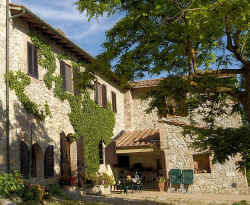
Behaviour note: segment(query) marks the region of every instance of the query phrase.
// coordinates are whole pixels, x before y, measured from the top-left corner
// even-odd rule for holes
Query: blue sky
[[[64,31],[69,38],[83,49],[93,56],[95,56],[102,52],[102,44],[105,40],[105,32],[109,30],[119,19],[119,15],[108,17],[101,17],[97,20],[93,20],[89,21],[86,15],[80,13],[73,4],[74,4],[75,0],[20,0],[12,0],[12,3],[20,4],[25,6],[30,9],[36,14],[44,20],[55,27],[55,28],[59,28]]]

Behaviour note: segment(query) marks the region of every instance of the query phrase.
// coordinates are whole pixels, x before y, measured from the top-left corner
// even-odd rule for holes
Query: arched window
[[[43,163],[43,153],[41,148],[37,143],[32,145],[32,163],[31,176],[34,177],[43,177],[43,170],[44,172]]]
[[[20,143],[20,170],[21,174],[24,178],[28,178],[29,177],[30,163],[30,158],[28,146],[22,141]]]
[[[55,146],[52,145],[48,146],[48,147],[45,152],[44,161],[44,174],[45,178],[53,177],[54,175],[54,147]]]
[[[105,157],[104,154],[104,149],[105,143],[103,139],[101,141],[100,139],[99,146],[99,164],[104,164],[105,159],[103,158]]]

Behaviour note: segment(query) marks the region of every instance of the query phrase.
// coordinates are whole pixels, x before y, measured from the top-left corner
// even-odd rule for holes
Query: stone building
[[[46,70],[37,64],[37,52],[31,40],[31,31],[35,30],[40,32],[49,43],[55,55],[66,53],[79,62],[90,63],[95,59],[76,45],[62,32],[56,29],[41,19],[25,7],[13,4],[9,4],[10,10],[9,45],[9,67],[11,72],[20,70],[30,76],[31,82],[25,90],[25,94],[34,102],[41,105],[48,104],[53,117],[47,117],[44,122],[38,121],[25,111],[16,94],[12,89],[9,93],[9,117],[10,125],[8,142],[6,131],[6,88],[5,84],[6,50],[6,0],[0,0],[0,27],[3,32],[0,33],[0,131],[0,172],[7,170],[9,152],[10,169],[18,169],[26,176],[30,175],[35,182],[44,182],[46,178],[53,178],[63,173],[62,158],[70,161],[70,175],[76,175],[83,162],[82,140],[70,144],[66,142],[74,131],[68,116],[71,109],[67,101],[62,101],[55,97],[52,90],[47,89],[43,80]],[[223,164],[212,164],[210,156],[206,153],[198,153],[188,147],[190,139],[183,138],[181,123],[188,122],[186,118],[175,116],[170,119],[172,124],[166,123],[154,112],[148,115],[144,111],[148,105],[148,101],[141,101],[140,96],[146,91],[157,84],[160,80],[151,80],[132,83],[126,91],[120,89],[118,84],[96,73],[97,80],[99,87],[105,87],[105,94],[108,101],[112,103],[115,114],[116,122],[114,130],[113,142],[106,147],[103,161],[100,170],[108,170],[118,177],[122,169],[130,171],[139,169],[144,173],[146,183],[153,183],[158,175],[168,176],[169,171],[174,168],[195,170],[194,179],[194,184],[189,187],[191,191],[214,192],[231,192],[238,193],[247,191],[247,183],[245,177],[236,170],[234,158]],[[73,65],[67,60],[56,59],[56,73],[64,79],[64,89],[73,94],[74,88],[72,80],[73,76]],[[219,121],[223,126],[240,127],[240,117],[236,115]],[[89,92],[92,100],[96,95],[98,89]],[[103,95],[100,88],[99,96],[101,101]],[[63,148],[67,151],[65,155]]]

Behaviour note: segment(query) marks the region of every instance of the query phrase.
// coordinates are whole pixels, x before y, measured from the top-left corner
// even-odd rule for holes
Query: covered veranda
[[[120,136],[115,139],[116,145],[117,164],[114,166],[116,179],[130,175],[132,178],[137,172],[143,182],[143,189],[155,189],[156,187],[157,178],[164,174],[165,165],[164,161],[165,161],[163,152],[161,152],[160,147],[160,135],[159,130],[155,129],[146,129],[142,130],[138,130],[130,131],[123,132]]]

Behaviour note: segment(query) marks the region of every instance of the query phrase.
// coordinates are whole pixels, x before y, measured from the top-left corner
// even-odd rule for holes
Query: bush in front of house
[[[22,196],[24,192],[24,182],[22,177],[19,172],[15,171],[11,172],[13,173],[5,173],[0,175],[0,192],[2,196],[9,198],[14,195],[15,196],[17,196],[22,197]]]
[[[62,195],[62,192],[59,184],[48,184],[45,188],[45,193],[44,198],[47,199],[51,199],[53,195],[54,196],[58,196]]]
[[[34,185],[30,184],[26,183],[28,184],[25,184],[24,192],[22,197],[24,201],[35,201],[39,202],[43,200],[45,195],[45,187],[44,187],[39,184]]]
[[[243,201],[235,202],[231,205],[249,205],[249,203],[247,201],[243,200],[241,200]]]

